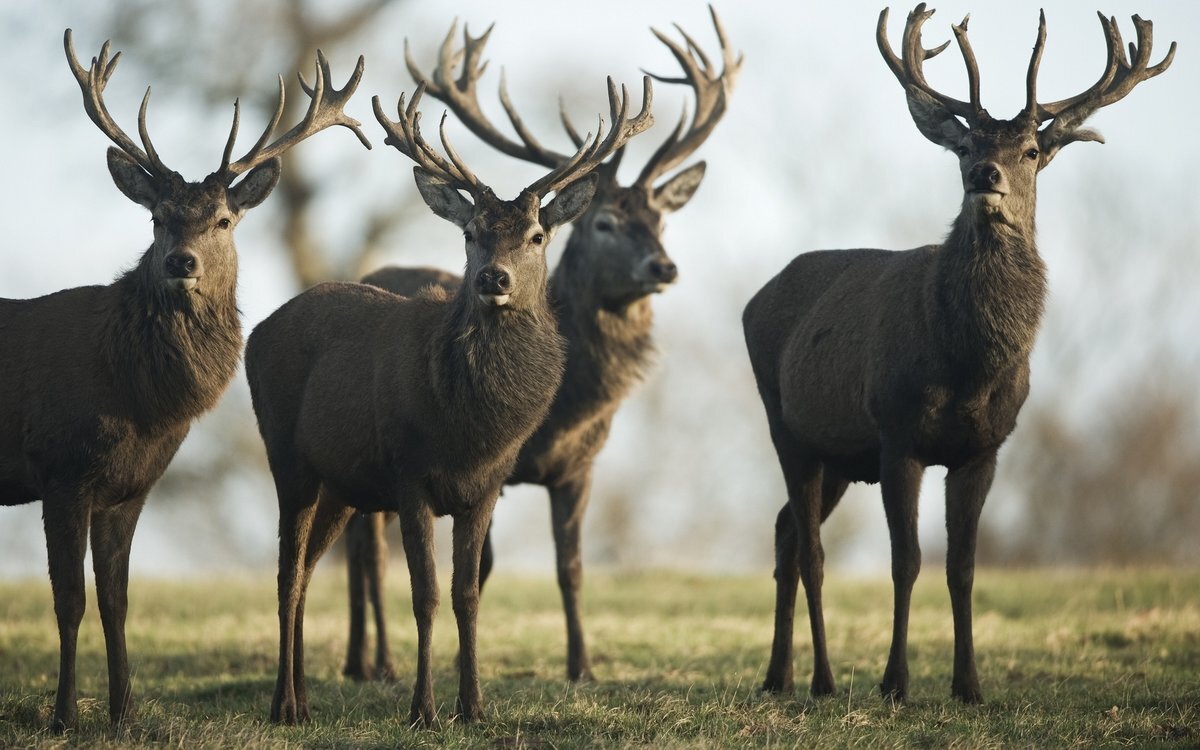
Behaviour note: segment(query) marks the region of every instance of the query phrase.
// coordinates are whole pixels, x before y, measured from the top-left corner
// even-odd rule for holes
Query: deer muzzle
[[[996,163],[988,161],[983,161],[972,166],[967,175],[966,187],[968,195],[987,206],[994,206],[999,204],[1002,199],[1008,192],[1008,185],[1004,173]]]
[[[164,269],[166,276],[166,285],[170,288],[181,291],[190,291],[196,287],[202,274],[201,262],[193,253],[185,252],[173,252],[167,255],[164,261]]]
[[[663,251],[647,257],[637,268],[634,277],[636,281],[644,286],[647,293],[661,293],[678,278],[678,267]]]
[[[475,287],[479,299],[486,304],[499,307],[505,305],[510,301],[510,297],[513,287],[511,275],[504,267],[493,265],[489,265],[480,270],[475,279]]]

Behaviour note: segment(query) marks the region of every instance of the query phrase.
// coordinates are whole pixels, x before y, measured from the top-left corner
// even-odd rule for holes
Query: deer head
[[[207,296],[232,293],[236,282],[237,260],[232,231],[247,211],[262,202],[273,189],[280,175],[280,155],[304,139],[332,125],[342,125],[352,130],[367,148],[371,147],[358,122],[341,111],[357,86],[365,67],[362,56],[348,83],[341,90],[332,87],[329,63],[318,50],[315,86],[310,87],[301,75],[299,81],[312,100],[303,121],[268,146],[267,142],[278,123],[284,107],[284,83],[280,76],[278,106],[265,131],[247,154],[235,162],[230,162],[239,126],[240,106],[235,102],[233,123],[219,168],[199,182],[189,182],[162,162],[150,139],[145,118],[151,89],[147,88],[139,111],[138,129],[143,148],[135,144],[109,115],[102,94],[120,59],[120,51],[109,59],[110,44],[106,41],[87,69],[78,62],[70,29],[65,30],[64,44],[69,65],[82,91],[85,111],[96,125],[117,146],[108,148],[107,161],[113,180],[122,193],[152,213],[154,241],[139,266],[146,283],[180,305],[192,304]]]
[[[877,28],[877,42],[884,59],[906,91],[909,110],[920,132],[928,139],[958,154],[964,189],[964,212],[969,211],[980,220],[1017,224],[1032,221],[1037,173],[1046,166],[1063,146],[1076,141],[1104,141],[1098,133],[1082,126],[1087,118],[1098,109],[1120,100],[1141,82],[1166,71],[1173,59],[1176,47],[1174,41],[1164,59],[1151,67],[1152,23],[1133,15],[1138,41],[1130,44],[1128,60],[1115,18],[1098,14],[1107,43],[1107,62],[1103,73],[1093,87],[1073,97],[1047,104],[1037,102],[1036,81],[1046,37],[1046,23],[1043,11],[1026,78],[1026,106],[1011,120],[996,120],[981,106],[978,65],[966,34],[969,16],[952,28],[967,68],[970,101],[964,102],[937,92],[925,80],[922,63],[943,51],[950,42],[926,50],[921,40],[921,26],[934,13],[921,2],[907,17],[900,58],[892,50],[886,36],[888,9],[881,11]]]
[[[642,111],[628,119],[628,92],[623,88],[619,98],[611,78],[608,83],[612,127],[604,138],[602,121],[593,139],[590,133],[573,156],[521,191],[515,200],[500,200],[462,161],[446,137],[444,114],[440,134],[447,161],[420,136],[418,104],[427,86],[421,83],[406,108],[403,94],[398,102],[399,121],[393,122],[383,113],[378,96],[372,100],[376,117],[389,135],[385,141],[419,164],[414,169],[418,191],[434,213],[463,229],[467,258],[464,284],[474,291],[477,303],[495,310],[527,309],[544,303],[546,273],[545,249],[558,227],[575,219],[586,209],[596,190],[596,179],[591,172],[632,137],[652,125],[652,90],[649,78],[644,79]],[[555,198],[543,205],[543,198],[554,191]]]
[[[652,32],[671,52],[683,69],[680,77],[649,76],[663,82],[688,84],[696,100],[690,116],[686,105],[676,128],[646,163],[634,183],[623,187],[616,180],[624,149],[619,147],[596,171],[598,178],[596,192],[585,213],[576,221],[564,263],[586,263],[587,273],[581,277],[607,304],[622,305],[668,287],[677,277],[677,269],[660,242],[666,215],[686,205],[704,177],[705,163],[701,161],[682,170],[659,184],[654,183],[686,160],[707,138],[725,113],[726,105],[742,63],[742,56],[734,57],[717,14],[709,7],[722,52],[722,67],[719,72],[695,40],[679,27],[683,45],[653,28]],[[425,76],[410,56],[406,40],[406,62],[411,75],[449,108],[475,135],[505,154],[547,167],[561,167],[571,156],[545,148],[524,124],[509,97],[503,75],[499,87],[500,101],[520,142],[501,133],[482,112],[477,96],[477,84],[488,64],[481,58],[492,28],[475,38],[464,28],[462,48],[455,50],[456,23],[442,44],[432,78]],[[584,142],[563,109],[560,117],[569,137],[578,149]],[[463,70],[456,76],[454,68],[461,62]]]

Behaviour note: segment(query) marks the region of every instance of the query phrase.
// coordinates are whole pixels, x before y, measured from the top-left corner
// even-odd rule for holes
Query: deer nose
[[[1002,174],[998,166],[992,162],[981,162],[974,165],[970,171],[969,176],[972,186],[977,189],[992,189],[1002,181]]]
[[[185,278],[193,276],[197,268],[198,262],[196,256],[187,252],[175,252],[166,256],[164,264],[167,275],[174,278]]]
[[[507,270],[498,266],[485,266],[477,275],[475,280],[476,290],[479,294],[496,295],[510,294],[512,288],[511,276]]]
[[[676,264],[668,258],[652,260],[649,266],[649,270],[654,278],[661,283],[671,283],[677,278],[678,273]]]

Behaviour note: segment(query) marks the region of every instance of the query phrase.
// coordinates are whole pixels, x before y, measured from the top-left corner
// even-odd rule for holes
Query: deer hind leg
[[[346,659],[342,672],[344,676],[357,681],[367,680],[373,677],[370,666],[366,638],[366,600],[368,583],[365,569],[369,555],[369,514],[355,513],[349,521],[344,536],[346,547],[349,609],[349,633]]]
[[[456,709],[457,716],[464,722],[474,722],[482,718],[483,704],[479,681],[476,645],[476,629],[479,600],[479,573],[482,547],[491,521],[493,509],[498,498],[498,488],[496,494],[482,499],[467,511],[454,517],[453,530],[453,553],[452,600],[459,636],[459,688]]]
[[[972,630],[972,594],[975,560],[976,540],[979,516],[994,476],[997,455],[993,452],[947,474],[946,482],[946,521],[948,534],[947,577],[953,612],[955,643],[952,685],[952,696],[967,704],[976,704],[983,701],[976,670]]]
[[[126,647],[125,626],[128,604],[127,600],[131,540],[145,500],[144,495],[93,513],[91,536],[98,605],[105,637],[108,670],[110,722],[115,725],[134,716]]]
[[[307,540],[304,549],[302,580],[299,597],[296,608],[293,644],[294,651],[292,681],[296,704],[297,721],[307,722],[310,718],[304,669],[304,646],[303,629],[307,590],[314,570],[319,559],[340,534],[353,511],[338,498],[323,489],[319,494]]]
[[[897,701],[905,700],[908,685],[907,634],[912,589],[920,569],[920,551],[917,531],[918,497],[924,467],[915,459],[885,445],[881,453],[881,481],[883,501],[891,542],[894,607],[893,636],[887,665],[881,685],[881,692],[884,697]]]
[[[823,484],[821,466],[817,462],[813,468],[797,468],[793,479],[789,480],[789,506],[795,526],[795,557],[800,579],[804,586],[810,622],[813,652],[813,672],[810,688],[811,694],[816,697],[834,694],[835,687],[828,655],[824,621],[822,593],[824,565],[824,551],[820,536],[820,530],[825,502],[821,488]],[[834,498],[830,508],[837,503]],[[793,593],[796,587],[793,581],[792,586]]]
[[[439,602],[433,534],[433,515],[423,495],[416,491],[406,491],[401,498],[399,518],[412,589],[412,605],[417,627],[418,641],[417,668],[409,719],[410,724],[431,727],[437,724],[432,675],[432,628]]]
[[[809,615],[813,652],[813,673],[810,689],[815,697],[834,693],[834,683],[828,657],[823,614],[822,595],[824,553],[820,538],[820,525],[823,518],[822,465],[795,445],[786,428],[775,419],[768,406],[768,418],[772,440],[783,472],[789,500],[776,517],[776,600],[774,634],[771,656],[763,686],[766,692],[781,692],[793,689],[793,641],[795,601],[798,583],[803,581]],[[837,503],[834,497],[829,508]]]
[[[43,518],[48,550],[49,570],[60,642],[60,669],[51,730],[57,734],[75,728],[78,722],[75,667],[78,630],[85,609],[84,564],[90,515],[90,503],[73,491],[60,490],[47,492],[43,500]]]
[[[345,533],[346,544],[350,618],[348,646],[343,675],[357,681],[376,679],[389,681],[396,677],[386,633],[386,613],[384,604],[383,587],[387,562],[387,545],[384,531],[390,515],[383,512],[353,514],[347,525]],[[369,603],[373,611],[376,631],[375,664],[371,667],[366,628],[366,611]]]
[[[553,532],[556,550],[557,574],[566,620],[568,646],[567,651],[567,677],[573,681],[589,681],[593,679],[585,644],[579,600],[582,581],[581,528],[590,490],[590,474],[581,478],[550,489]]]
[[[387,633],[384,585],[388,561],[388,548],[385,533],[386,525],[395,515],[380,512],[369,515],[370,543],[367,549],[368,554],[365,563],[365,571],[367,579],[367,594],[373,610],[376,633],[375,665],[374,672],[375,679],[390,681],[395,679],[396,673],[390,650]]]
[[[775,549],[776,563],[774,573],[776,584],[776,601],[774,635],[770,660],[762,689],[766,692],[776,693],[789,692],[794,689],[793,662],[793,636],[795,599],[799,581],[799,560],[796,542],[796,523],[790,504],[785,504],[777,515],[775,527]]]
[[[272,462],[280,508],[278,593],[280,634],[280,656],[276,687],[269,716],[272,722],[293,725],[304,719],[307,711],[298,704],[294,680],[296,659],[303,657],[295,648],[297,631],[297,613],[300,608],[305,586],[304,557],[316,509],[319,484],[315,478],[302,471],[297,471],[291,476],[277,468],[276,462]]]

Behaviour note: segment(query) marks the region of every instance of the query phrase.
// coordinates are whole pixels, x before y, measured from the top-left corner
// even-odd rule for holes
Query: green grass
[[[564,626],[553,580],[498,577],[487,589],[479,624],[482,679],[488,719],[477,725],[411,731],[406,725],[416,644],[404,573],[397,568],[389,580],[392,644],[401,674],[399,683],[359,685],[339,676],[346,635],[343,578],[330,567],[313,583],[305,629],[312,720],[303,728],[275,727],[265,721],[274,684],[277,642],[273,576],[256,580],[132,583],[128,631],[138,718],[119,730],[108,727],[102,633],[91,599],[79,640],[80,729],[63,739],[46,733],[56,681],[57,643],[48,581],[0,583],[0,747],[116,746],[235,747],[920,747],[1200,747],[1200,573],[1192,571],[1020,572],[985,570],[977,574],[974,632],[986,704],[968,708],[949,699],[952,635],[945,583],[931,565],[917,586],[910,630],[910,702],[899,708],[881,700],[877,692],[890,638],[891,590],[888,580],[830,576],[826,584],[827,626],[838,694],[829,699],[758,694],[771,638],[773,586],[768,573],[747,577],[696,577],[677,574],[590,575],[585,590],[586,619],[597,682],[575,688],[564,681]],[[435,632],[436,690],[442,716],[454,704],[456,635],[446,592]],[[797,619],[797,683],[806,686],[811,662],[803,603]]]

